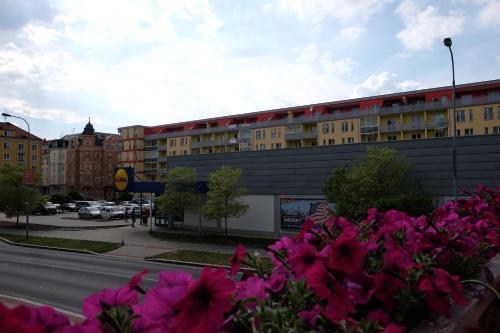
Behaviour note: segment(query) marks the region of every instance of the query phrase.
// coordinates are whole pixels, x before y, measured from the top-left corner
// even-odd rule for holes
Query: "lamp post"
[[[453,121],[453,161],[452,159],[453,167],[453,197],[455,201],[457,197],[456,174],[456,113],[455,90],[455,80],[454,61],[453,54],[451,46],[452,46],[452,39],[448,37],[443,40],[444,45],[449,49],[451,57],[452,69],[452,99]]]
[[[6,113],[1,113],[4,118],[10,117],[19,119],[23,120],[26,124],[28,129],[28,136],[27,141],[28,149],[27,147],[28,156],[27,165],[27,169],[30,170],[30,158],[31,160],[30,151],[30,136],[31,136],[30,132],[30,128],[29,124],[24,118]],[[28,193],[27,207],[26,222],[26,238],[28,241],[29,237],[29,226],[30,206],[30,197]]]

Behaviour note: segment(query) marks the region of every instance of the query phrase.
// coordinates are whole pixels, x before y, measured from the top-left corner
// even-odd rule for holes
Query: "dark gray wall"
[[[322,195],[321,187],[334,168],[345,163],[357,163],[368,146],[394,148],[404,154],[410,162],[414,176],[418,179],[426,190],[440,196],[451,196],[453,192],[452,169],[452,137],[432,139],[363,144],[341,145],[275,150],[169,157],[167,167],[183,166],[197,169],[200,180],[208,180],[208,173],[224,164],[243,169],[243,180],[250,194],[309,195]],[[491,186],[500,186],[500,135],[486,135],[488,136],[456,137],[457,151],[457,191],[480,184]]]

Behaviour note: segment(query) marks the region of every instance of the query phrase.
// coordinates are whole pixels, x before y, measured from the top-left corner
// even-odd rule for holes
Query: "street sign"
[[[23,173],[23,183],[27,185],[32,185],[34,180],[34,171],[30,169],[25,169]]]

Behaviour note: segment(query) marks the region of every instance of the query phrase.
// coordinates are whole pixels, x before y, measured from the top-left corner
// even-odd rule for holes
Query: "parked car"
[[[41,203],[36,206],[33,212],[33,213],[37,214],[46,215],[51,214],[53,215],[57,213],[57,207],[53,204],[51,202],[47,202],[45,203]]]
[[[78,217],[81,219],[98,219],[102,217],[99,207],[95,206],[90,206],[92,207],[83,207],[79,209],[78,213]]]
[[[62,206],[62,210],[65,211],[77,211],[76,207],[76,203],[74,202],[67,202],[69,203],[64,203]]]
[[[103,219],[108,219],[112,220],[113,219],[123,219],[124,217],[124,212],[119,208],[121,207],[113,206],[105,206],[100,209],[100,212]]]

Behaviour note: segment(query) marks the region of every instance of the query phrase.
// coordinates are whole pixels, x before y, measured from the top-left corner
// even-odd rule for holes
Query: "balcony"
[[[403,124],[402,129],[405,131],[419,130],[423,130],[427,128],[427,126],[425,123],[421,122],[417,123],[405,124]]]
[[[165,151],[167,150],[167,146],[163,145],[158,145],[157,148],[158,146],[158,151]]]
[[[192,142],[191,148],[196,148],[209,147],[213,146],[214,142],[213,140],[210,140],[206,141]]]
[[[152,157],[148,158],[144,158],[144,163],[156,163],[158,159],[155,157]]]
[[[440,128],[444,128],[449,126],[449,121],[447,120],[437,120],[439,121],[434,121],[430,123],[426,124],[426,128],[429,129]]]
[[[162,175],[166,175],[167,173],[167,168],[159,168],[158,171],[159,174]]]
[[[399,132],[401,131],[401,125],[397,124],[393,124],[393,125],[382,126],[379,128],[379,132],[382,133]]]
[[[302,136],[302,132],[298,132],[293,131],[295,132],[286,132],[285,135],[285,139],[288,140],[301,140]]]
[[[158,162],[167,162],[168,159],[167,156],[162,156],[158,158]]]
[[[158,146],[145,146],[144,149],[146,151],[154,151],[158,150]]]
[[[150,175],[155,174],[159,173],[158,172],[158,169],[154,168],[155,169],[144,169],[144,174]]]
[[[318,135],[317,131],[315,130],[316,131],[302,132],[302,139],[316,139]]]
[[[371,126],[365,126],[360,128],[360,133],[363,134],[368,134],[377,133],[378,131],[378,125],[373,125]]]

